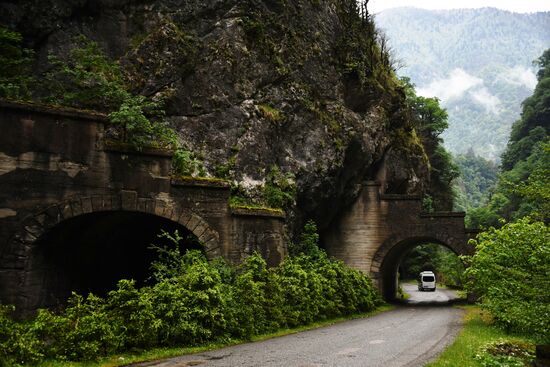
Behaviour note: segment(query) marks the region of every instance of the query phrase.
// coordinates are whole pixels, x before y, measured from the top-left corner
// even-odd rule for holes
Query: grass
[[[373,311],[365,313],[361,313],[320,321],[303,326],[292,328],[283,328],[271,333],[264,334],[252,337],[251,340],[234,340],[223,343],[213,343],[196,347],[174,348],[158,348],[136,353],[118,354],[101,359],[97,361],[83,362],[51,361],[47,361],[39,365],[39,367],[115,367],[140,362],[144,362],[179,356],[189,354],[198,353],[249,342],[256,342],[315,329],[332,325],[340,322],[367,317],[371,317],[380,313],[394,309],[393,305],[383,305]]]
[[[441,354],[437,360],[426,365],[426,367],[481,367],[485,366],[476,354],[482,357],[492,357],[480,350],[488,344],[501,341],[508,341],[523,345],[527,345],[534,351],[534,345],[533,340],[526,336],[514,335],[508,334],[503,330],[493,326],[489,315],[485,313],[477,306],[460,306],[467,311],[464,317],[464,327],[452,345],[451,345]],[[489,364],[492,366],[510,366],[513,364]]]

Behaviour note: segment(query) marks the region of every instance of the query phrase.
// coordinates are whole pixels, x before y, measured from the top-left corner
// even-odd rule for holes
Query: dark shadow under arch
[[[114,289],[119,279],[134,279],[140,287],[150,276],[150,263],[156,259],[156,252],[150,248],[151,244],[168,245],[167,239],[157,238],[162,230],[172,233],[177,230],[184,239],[180,244],[180,249],[202,249],[196,236],[181,224],[162,217],[140,212],[119,210],[95,212],[72,217],[59,223],[39,237],[33,244],[27,271],[26,288],[30,309],[61,306],[73,291],[82,294],[92,293],[103,296],[110,290]]]
[[[67,292],[68,286],[59,291],[49,292],[48,279],[53,279],[42,270],[45,261],[40,254],[36,254],[37,246],[45,242],[44,238],[59,227],[72,222],[72,220],[81,221],[79,217],[86,218],[94,218],[98,215],[101,217],[116,212],[133,213],[134,218],[146,217],[152,218],[150,222],[163,222],[167,228],[177,227],[183,232],[188,230],[199,240],[207,257],[212,258],[222,255],[219,231],[200,216],[169,198],[139,198],[135,192],[122,190],[118,193],[80,197],[74,197],[52,205],[30,214],[21,221],[17,229],[11,236],[6,247],[0,253],[0,263],[16,262],[11,269],[0,269],[7,272],[10,282],[0,283],[0,294],[3,298],[2,302],[16,304],[18,313],[22,315],[31,313],[37,308],[56,303]],[[51,242],[76,243],[77,234],[87,233],[87,236],[94,236],[94,228],[98,227],[91,222],[73,226],[78,229],[69,230],[65,233],[76,233],[72,235],[64,234],[54,238]],[[57,261],[64,259],[71,267],[71,246],[66,246],[67,251],[56,252]],[[94,290],[94,286],[89,288],[84,280],[75,290]],[[94,270],[101,278],[105,268],[97,265]],[[52,272],[57,272],[64,266],[50,266]],[[4,261],[9,256],[17,256],[15,260]],[[117,236],[117,230],[111,227],[112,236]],[[112,244],[117,240],[100,241]],[[85,260],[86,256],[81,254],[80,258]],[[80,268],[87,268],[83,262]],[[77,275],[78,271],[73,271],[72,275]],[[127,225],[136,228],[140,225]],[[148,236],[136,236],[144,239]]]

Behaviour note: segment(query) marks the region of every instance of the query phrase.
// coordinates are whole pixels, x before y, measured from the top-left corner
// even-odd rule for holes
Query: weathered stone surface
[[[24,161],[0,161],[0,172],[5,172],[8,164],[16,164],[7,174],[0,174],[0,207],[9,209],[8,215],[0,215],[0,303],[15,303],[23,311],[57,302],[49,294],[69,285],[50,284],[40,279],[54,279],[49,275],[52,271],[46,260],[35,258],[35,246],[39,246],[42,236],[62,227],[75,219],[106,212],[141,212],[179,223],[204,243],[207,257],[234,254],[232,260],[239,261],[250,252],[250,245],[268,256],[271,265],[278,263],[285,254],[283,217],[271,218],[261,214],[248,216],[244,219],[231,213],[228,206],[229,186],[219,184],[194,186],[188,182],[183,186],[170,184],[171,157],[167,155],[107,151],[102,149],[102,144],[96,144],[103,129],[103,119],[62,109],[58,115],[53,111],[2,102],[0,106],[0,130],[8,133],[0,135],[0,154],[11,157],[26,156]],[[51,155],[92,168],[75,175],[66,172],[64,166],[45,164]],[[63,185],[56,185],[45,178],[59,175],[64,177]],[[64,135],[64,140],[52,139],[49,146],[43,136]],[[81,228],[82,236],[96,236],[87,228]],[[232,232],[246,228],[246,236]],[[76,147],[74,141],[88,142]],[[167,177],[165,181],[158,180],[159,175]],[[70,244],[78,249],[79,242]],[[267,231],[270,239],[265,241]]]
[[[413,195],[381,194],[381,183],[365,182],[357,200],[332,228],[323,234],[329,254],[341,259],[348,264],[370,275],[378,288],[383,291],[386,298],[394,298],[396,289],[397,269],[404,255],[416,245],[428,242],[441,244],[449,248],[459,255],[473,254],[474,248],[468,245],[470,234],[464,227],[464,213],[448,212],[422,213],[420,197]]]
[[[314,218],[321,229],[328,228],[333,220],[354,201],[358,194],[361,180],[377,178],[392,193],[420,193],[426,184],[428,169],[421,149],[403,150],[403,141],[394,137],[395,130],[406,123],[401,94],[390,90],[372,93],[373,85],[362,86],[338,64],[338,51],[345,26],[338,9],[340,2],[332,0],[275,2],[266,0],[254,1],[216,0],[200,1],[164,0],[124,1],[50,0],[39,3],[29,0],[5,0],[0,5],[0,22],[22,33],[27,45],[35,49],[39,58],[37,73],[47,67],[47,52],[64,56],[75,42],[73,37],[82,34],[95,41],[114,59],[119,59],[135,92],[165,99],[168,119],[179,134],[184,146],[204,158],[207,171],[213,175],[221,171],[250,196],[257,195],[271,167],[278,166],[282,172],[295,174],[297,189],[296,205],[290,208],[287,224],[293,233],[299,232],[304,218]],[[154,189],[139,181],[140,175],[134,170],[121,170],[125,187],[145,196]],[[120,153],[106,156],[113,166],[123,164]],[[266,107],[278,112],[276,118],[265,112]],[[126,162],[134,164],[129,153]]]

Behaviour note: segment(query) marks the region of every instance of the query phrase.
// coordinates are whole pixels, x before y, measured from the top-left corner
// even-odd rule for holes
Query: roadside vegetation
[[[400,274],[402,279],[406,281],[415,281],[421,271],[433,271],[436,275],[438,286],[443,285],[455,289],[462,289],[464,285],[464,265],[461,259],[454,253],[450,250],[438,244],[431,244],[427,243],[414,247],[405,257],[400,265]]]
[[[494,322],[489,313],[483,311],[477,306],[465,306],[464,326],[454,343],[449,347],[433,362],[429,363],[425,367],[520,367],[527,366],[534,357],[535,346],[533,338],[523,335],[512,335],[499,328],[495,327]]]
[[[120,280],[115,288],[102,298],[92,294],[86,295],[73,294],[62,311],[39,310],[35,317],[19,322],[12,318],[13,307],[5,305],[0,307],[0,361],[7,366],[39,365],[45,361],[93,361],[109,355],[160,348],[206,346],[212,344],[229,344],[267,333],[276,333],[281,329],[294,328],[340,317],[347,317],[375,310],[382,302],[367,276],[346,266],[340,261],[332,260],[319,248],[316,227],[311,221],[305,228],[300,241],[291,246],[292,255],[277,267],[268,268],[264,259],[257,253],[250,256],[240,265],[233,267],[220,258],[210,261],[198,250],[182,251],[178,245],[181,239],[178,234],[161,234],[172,242],[172,247],[164,248],[154,247],[158,253],[158,260],[152,263],[150,284],[138,289],[133,280]]]
[[[550,229],[548,225],[550,218],[550,141],[548,136],[550,103],[550,50],[546,50],[538,61],[541,68],[538,73],[539,82],[533,96],[524,101],[522,117],[514,126],[507,150],[503,156],[503,164],[496,190],[487,207],[474,213],[471,218],[487,226],[472,243],[476,248],[475,255],[464,260],[470,265],[465,274],[468,279],[467,290],[478,296],[482,308],[490,312],[497,326],[512,332],[529,333],[541,343],[550,343],[550,256]]]
[[[481,227],[482,231],[471,243],[477,248],[474,256],[462,258],[468,266],[464,273],[465,289],[477,297],[479,306],[467,309],[464,329],[452,346],[447,349],[437,361],[428,366],[440,366],[527,366],[534,357],[534,344],[550,344],[550,239],[550,142],[549,138],[550,84],[550,48],[536,61],[540,67],[537,77],[539,81],[532,96],[524,101],[521,119],[514,124],[506,152],[503,154],[501,171],[488,202],[469,212],[469,223]]]

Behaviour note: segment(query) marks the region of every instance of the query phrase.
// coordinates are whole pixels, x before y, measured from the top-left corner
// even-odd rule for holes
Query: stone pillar
[[[325,243],[329,255],[333,256],[342,260],[348,265],[365,273],[369,274],[371,270],[372,260],[378,248],[384,241],[387,236],[387,225],[385,219],[387,212],[387,204],[380,201],[380,184],[372,181],[363,182],[361,193],[355,202],[348,211],[344,213],[326,236]]]

